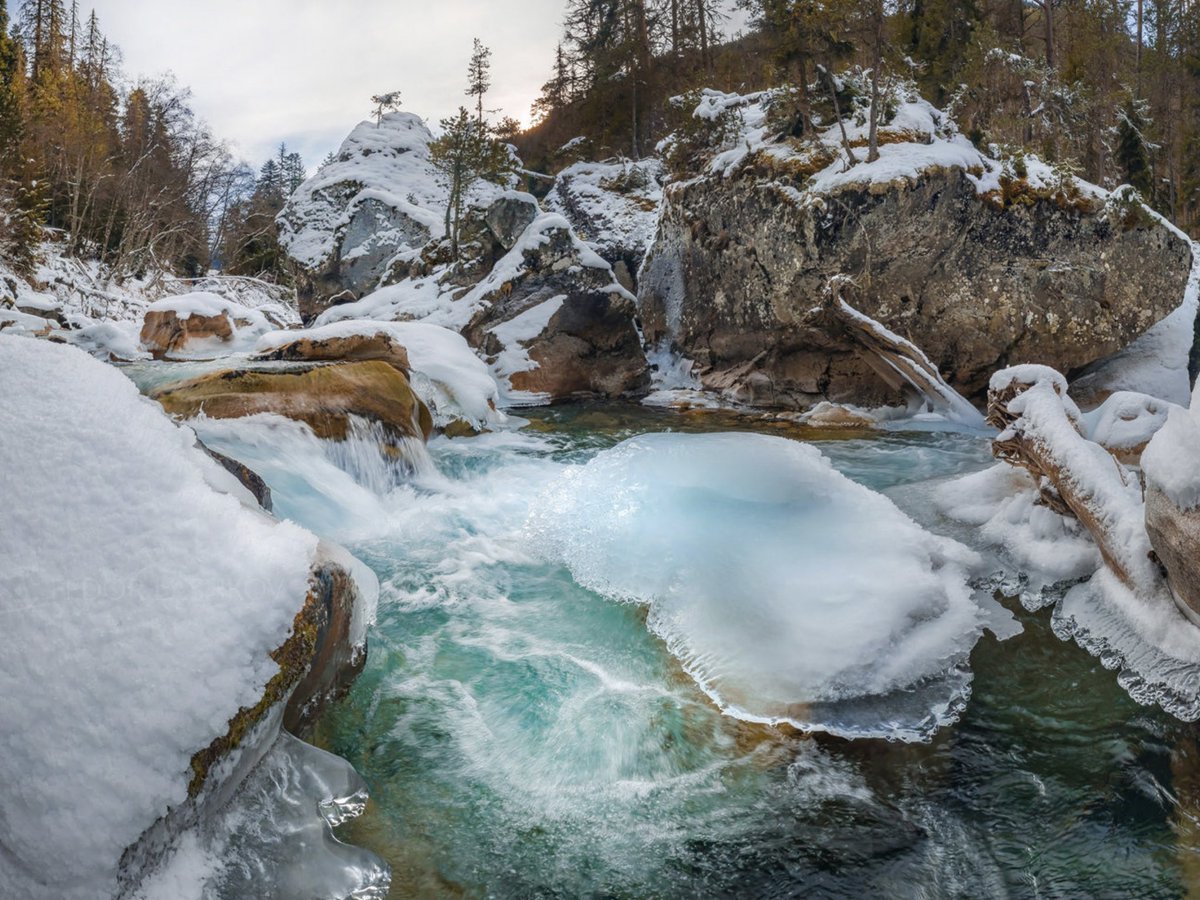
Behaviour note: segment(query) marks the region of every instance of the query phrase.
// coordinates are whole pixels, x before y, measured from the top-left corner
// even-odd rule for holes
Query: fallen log
[[[863,357],[884,380],[895,388],[907,384],[925,398],[932,409],[965,424],[982,427],[985,418],[976,408],[945,381],[938,369],[919,347],[893,332],[881,323],[857,310],[845,300],[844,294],[855,282],[847,276],[837,276],[829,281],[827,299],[821,311],[842,329],[858,346]]]
[[[1083,437],[1079,411],[1067,394],[1067,383],[1060,373],[1043,366],[1019,366],[996,373],[989,387],[988,423],[1001,430],[993,442],[994,457],[1029,472],[1039,484],[1042,501],[1056,511],[1079,520],[1089,530],[1107,566],[1130,589],[1141,596],[1160,593],[1167,587],[1162,570],[1152,550],[1145,526],[1140,483],[1105,448]]]

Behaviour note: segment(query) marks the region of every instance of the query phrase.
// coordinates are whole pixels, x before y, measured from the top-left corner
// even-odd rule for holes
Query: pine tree
[[[494,139],[487,128],[463,106],[455,116],[441,120],[443,135],[430,144],[430,158],[449,194],[445,220],[445,232],[451,243],[451,252],[456,259],[459,254],[460,225],[470,191],[481,180],[501,182],[512,168],[512,158],[506,147]]]
[[[473,51],[468,68],[466,95],[476,98],[477,121],[481,126],[483,122],[483,98],[491,87],[490,64],[491,50],[484,45],[479,39],[475,38],[473,44]]]
[[[1153,177],[1150,159],[1150,150],[1144,135],[1147,123],[1145,116],[1145,103],[1131,96],[1121,110],[1118,117],[1116,159],[1127,182],[1138,190],[1147,201],[1153,201]]]
[[[375,105],[374,114],[377,120],[377,128],[381,125],[383,115],[387,113],[396,111],[400,108],[401,102],[401,92],[397,91],[392,91],[372,96],[370,100]]]

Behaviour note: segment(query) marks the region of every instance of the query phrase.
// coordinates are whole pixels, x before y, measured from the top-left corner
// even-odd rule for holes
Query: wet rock
[[[373,333],[357,333],[316,339],[306,336],[301,336],[272,350],[255,354],[255,359],[312,362],[325,361],[342,362],[354,362],[378,360],[385,362],[406,375],[412,372],[407,350],[383,330]]]
[[[1166,574],[1167,581],[1178,604],[1194,623],[1200,625],[1200,508],[1182,509],[1173,503],[1166,493],[1151,482],[1146,489],[1145,522],[1151,545]]]
[[[246,488],[264,511],[271,512],[273,508],[273,502],[270,488],[260,476],[246,465],[209,447],[197,437],[196,446],[217,462]]]
[[[169,385],[151,395],[167,412],[187,418],[201,413],[214,418],[235,418],[262,413],[273,413],[306,422],[321,439],[344,440],[349,435],[352,417],[379,424],[390,441],[388,450],[402,455],[405,438],[427,439],[432,431],[432,419],[427,407],[414,393],[406,375],[382,359],[326,365],[302,365],[291,371],[239,369],[210,373],[178,385]]]

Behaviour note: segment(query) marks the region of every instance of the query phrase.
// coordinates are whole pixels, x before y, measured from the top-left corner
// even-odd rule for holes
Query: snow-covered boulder
[[[1157,432],[1141,456],[1146,485],[1146,527],[1155,553],[1166,569],[1168,581],[1177,600],[1194,621],[1200,624],[1200,406],[1194,393],[1191,408],[1171,408],[1165,423]]]
[[[165,298],[150,304],[145,313],[140,334],[142,348],[157,358],[183,359],[219,355],[246,350],[263,334],[279,326],[259,310],[253,309],[214,293],[194,292]]]
[[[618,396],[640,390],[648,383],[648,368],[637,327],[634,297],[617,283],[611,266],[573,233],[565,217],[547,212],[531,223],[511,250],[464,299],[478,305],[479,310],[465,330],[466,337],[491,360],[497,374],[509,384],[508,400],[519,404],[563,400],[581,396]]]
[[[207,373],[180,384],[167,385],[151,394],[167,412],[186,419],[203,414],[211,418],[235,418],[270,413],[305,422],[319,438],[343,442],[363,424],[380,429],[376,438],[386,452],[407,459],[410,441],[422,442],[431,434],[433,425],[429,410],[415,393],[404,373],[383,360],[332,364],[299,364],[285,368],[263,369],[248,367]]]
[[[805,140],[777,139],[768,111],[771,93],[744,97],[709,93],[695,109],[697,121],[723,122],[720,139],[687,178],[667,185],[659,228],[639,284],[640,311],[648,340],[668,342],[696,363],[704,383],[754,405],[802,409],[824,399],[872,406],[903,400],[828,323],[818,308],[833,276],[856,278],[861,312],[920,347],[956,390],[981,400],[991,373],[1012,363],[1037,362],[1070,374],[1121,350],[1183,304],[1193,257],[1190,243],[1157,219],[1128,191],[1107,192],[1029,157],[1004,163],[977,150],[946,115],[913,95],[896,97],[894,116],[881,127],[878,161],[866,163],[866,119],[850,119],[845,136],[858,161],[851,167],[836,123]]]
[[[578,162],[562,170],[546,198],[546,209],[565,215],[578,235],[595,246],[598,253],[612,265],[620,284],[633,291],[641,263],[655,236],[665,174],[661,162],[652,158],[639,161]]]
[[[487,367],[458,333],[432,324],[412,322],[383,322],[367,320],[343,320],[310,329],[272,332],[259,339],[255,357],[266,360],[323,360],[346,361],[383,359],[407,376],[415,393],[431,412],[434,426],[442,430],[478,432],[502,422],[504,417],[497,409],[499,398],[498,385]]]
[[[429,145],[434,137],[421,118],[408,112],[394,112],[356,126],[341,146],[335,158],[295,191],[278,217],[281,244],[302,270],[299,287],[300,312],[308,322],[333,303],[355,301],[386,283],[393,268],[414,261],[427,243],[443,234],[448,195],[429,159]],[[484,205],[502,189],[487,183],[477,186],[470,199]]]
[[[4,541],[0,543],[0,785],[0,895],[38,900],[129,895],[179,834],[221,806],[274,740],[283,717],[301,724],[304,710],[315,711],[326,692],[340,690],[364,659],[366,632],[378,586],[359,563],[295,525],[270,518],[228,472],[195,446],[192,431],[175,425],[119,372],[75,348],[0,334],[0,448],[7,471],[0,488],[5,514]],[[346,669],[317,671],[326,662]]]

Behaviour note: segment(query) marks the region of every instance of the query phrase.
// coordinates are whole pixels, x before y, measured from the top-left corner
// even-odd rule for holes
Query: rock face
[[[509,254],[497,263],[489,277],[475,289],[481,308],[464,331],[467,339],[493,361],[500,375],[507,377],[513,393],[528,395],[523,400],[550,402],[590,396],[614,397],[636,392],[648,385],[648,369],[636,322],[636,307],[632,295],[615,282],[612,267],[574,236],[562,216],[547,213],[530,225]]]
[[[1194,623],[1200,624],[1200,509],[1182,509],[1174,504],[1162,490],[1150,482],[1146,492],[1146,527],[1154,552],[1165,569],[1168,583],[1179,605]]]
[[[402,455],[405,438],[426,439],[432,431],[432,419],[426,405],[415,395],[405,374],[381,360],[325,365],[303,365],[289,371],[238,369],[207,374],[182,384],[169,386],[151,395],[169,413],[187,418],[202,412],[213,418],[235,418],[262,413],[275,413],[307,423],[319,438],[344,441],[350,433],[351,416],[379,424],[394,443],[391,448]]]
[[[636,290],[636,278],[643,259],[654,239],[662,193],[663,167],[658,160],[648,159],[636,162],[626,160],[619,162],[577,162],[560,172],[546,200],[547,208],[566,217],[577,234],[595,245],[600,255],[612,265],[617,281],[631,291]]]
[[[308,323],[331,305],[356,301],[406,270],[430,240],[442,236],[447,194],[430,162],[428,148],[433,136],[420,118],[410,113],[394,112],[377,121],[361,122],[342,144],[335,158],[296,190],[278,217],[281,243],[298,266],[298,296],[302,318]],[[470,199],[485,206],[502,189],[486,183],[477,188]]]
[[[1127,197],[1064,196],[1013,184],[1003,194],[983,192],[973,174],[956,166],[932,166],[912,176],[805,191],[805,174],[757,158],[730,176],[718,172],[668,187],[658,235],[642,275],[639,302],[647,339],[667,342],[698,363],[703,383],[753,405],[803,409],[822,399],[871,405],[901,400],[815,313],[833,275],[855,277],[859,310],[922,348],[956,390],[976,400],[985,394],[989,374],[1012,363],[1039,362],[1069,374],[1118,351],[1180,305],[1191,264],[1191,247]]]

